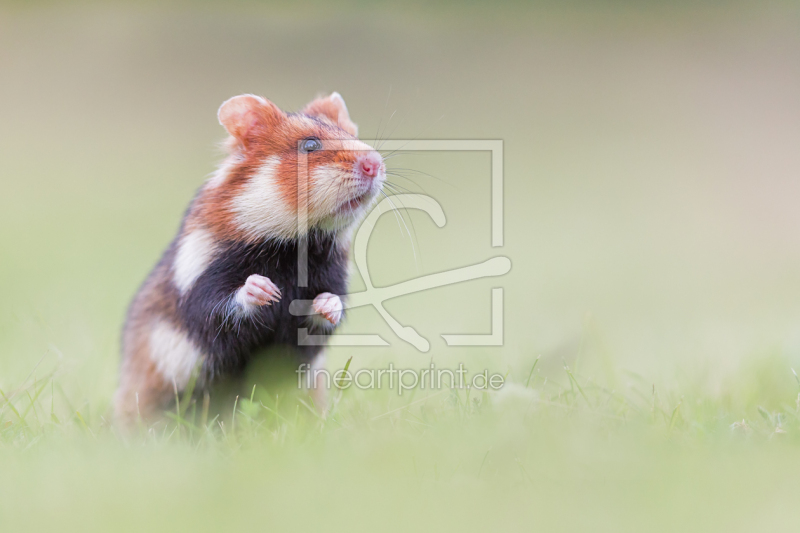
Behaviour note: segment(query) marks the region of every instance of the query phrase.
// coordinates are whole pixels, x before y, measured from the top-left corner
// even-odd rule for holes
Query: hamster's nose
[[[359,162],[358,167],[362,175],[369,178],[376,178],[381,167],[382,161],[380,157],[377,153],[371,153],[362,157]]]

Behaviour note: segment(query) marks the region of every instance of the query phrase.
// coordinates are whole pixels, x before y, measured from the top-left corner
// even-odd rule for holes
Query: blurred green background
[[[773,410],[794,407],[797,385],[789,369],[800,362],[800,6],[793,2],[618,2],[588,3],[288,3],[230,2],[170,3],[2,3],[0,16],[0,390],[11,391],[54,369],[53,385],[40,399],[68,416],[78,410],[96,439],[24,429],[0,440],[0,524],[106,530],[183,527],[228,530],[274,526],[417,528],[560,528],[580,530],[754,530],[796,519],[797,446],[773,443],[771,430],[789,427]],[[413,236],[391,215],[384,215],[369,244],[370,274],[380,286],[504,255],[514,264],[508,276],[436,289],[386,303],[390,313],[432,341],[426,355],[399,341],[372,308],[352,311],[344,332],[380,333],[391,347],[331,350],[332,370],[353,356],[353,367],[457,365],[506,373],[521,388],[538,356],[537,383],[560,381],[580,400],[562,366],[579,367],[581,379],[616,391],[636,389],[646,405],[651,385],[671,390],[665,409],[669,434],[621,427],[539,413],[531,426],[529,405],[465,419],[452,413],[425,427],[362,426],[327,433],[295,428],[295,441],[270,432],[268,441],[208,450],[191,443],[124,444],[104,424],[117,378],[119,332],[128,301],[173,235],[189,199],[221,158],[216,110],[222,101],[240,92],[261,94],[287,110],[298,110],[320,92],[341,92],[364,139],[503,139],[505,152],[505,247],[490,247],[490,160],[487,153],[409,153],[389,162],[408,178],[391,181],[439,200],[449,220],[441,230],[419,212],[405,215]],[[505,287],[505,344],[496,348],[447,348],[439,334],[490,332],[490,290]],[[727,435],[730,423],[744,417],[769,425],[758,442],[699,444],[697,435]],[[350,413],[386,411],[386,396],[362,394]],[[681,418],[672,409],[690,395],[699,398],[694,416]]]

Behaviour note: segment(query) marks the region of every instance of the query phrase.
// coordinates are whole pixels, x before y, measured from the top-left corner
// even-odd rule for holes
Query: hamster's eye
[[[318,138],[314,137],[310,137],[303,140],[300,144],[300,148],[302,152],[307,153],[320,150],[322,149],[322,143]]]

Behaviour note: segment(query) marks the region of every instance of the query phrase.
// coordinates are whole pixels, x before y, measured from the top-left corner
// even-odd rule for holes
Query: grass
[[[316,526],[335,530],[374,525],[385,531],[434,526],[443,530],[490,528],[521,530],[537,524],[541,529],[631,531],[717,530],[746,531],[761,524],[798,517],[791,502],[798,492],[792,480],[800,466],[800,382],[783,360],[772,359],[732,376],[715,395],[695,377],[667,387],[622,370],[616,378],[624,386],[612,391],[594,379],[565,365],[559,374],[545,376],[538,369],[538,357],[529,372],[510,377],[501,392],[453,389],[415,391],[402,397],[390,390],[336,390],[330,416],[321,418],[305,398],[290,387],[251,386],[250,393],[214,411],[205,397],[183,397],[163,421],[124,439],[108,422],[102,406],[74,405],[60,391],[58,371],[34,375],[12,391],[3,391],[0,406],[0,467],[13,482],[0,485],[0,524],[11,530],[57,527],[63,530],[197,529]]]

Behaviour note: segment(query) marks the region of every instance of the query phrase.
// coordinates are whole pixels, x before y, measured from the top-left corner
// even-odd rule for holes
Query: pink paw
[[[341,321],[343,310],[343,305],[339,296],[327,292],[317,295],[313,301],[313,308],[316,313],[324,317],[331,325],[335,326]]]
[[[270,279],[264,276],[253,274],[248,277],[244,286],[240,288],[237,295],[237,299],[242,305],[249,306],[258,306],[271,305],[271,303],[276,302],[281,299],[281,291]]]

